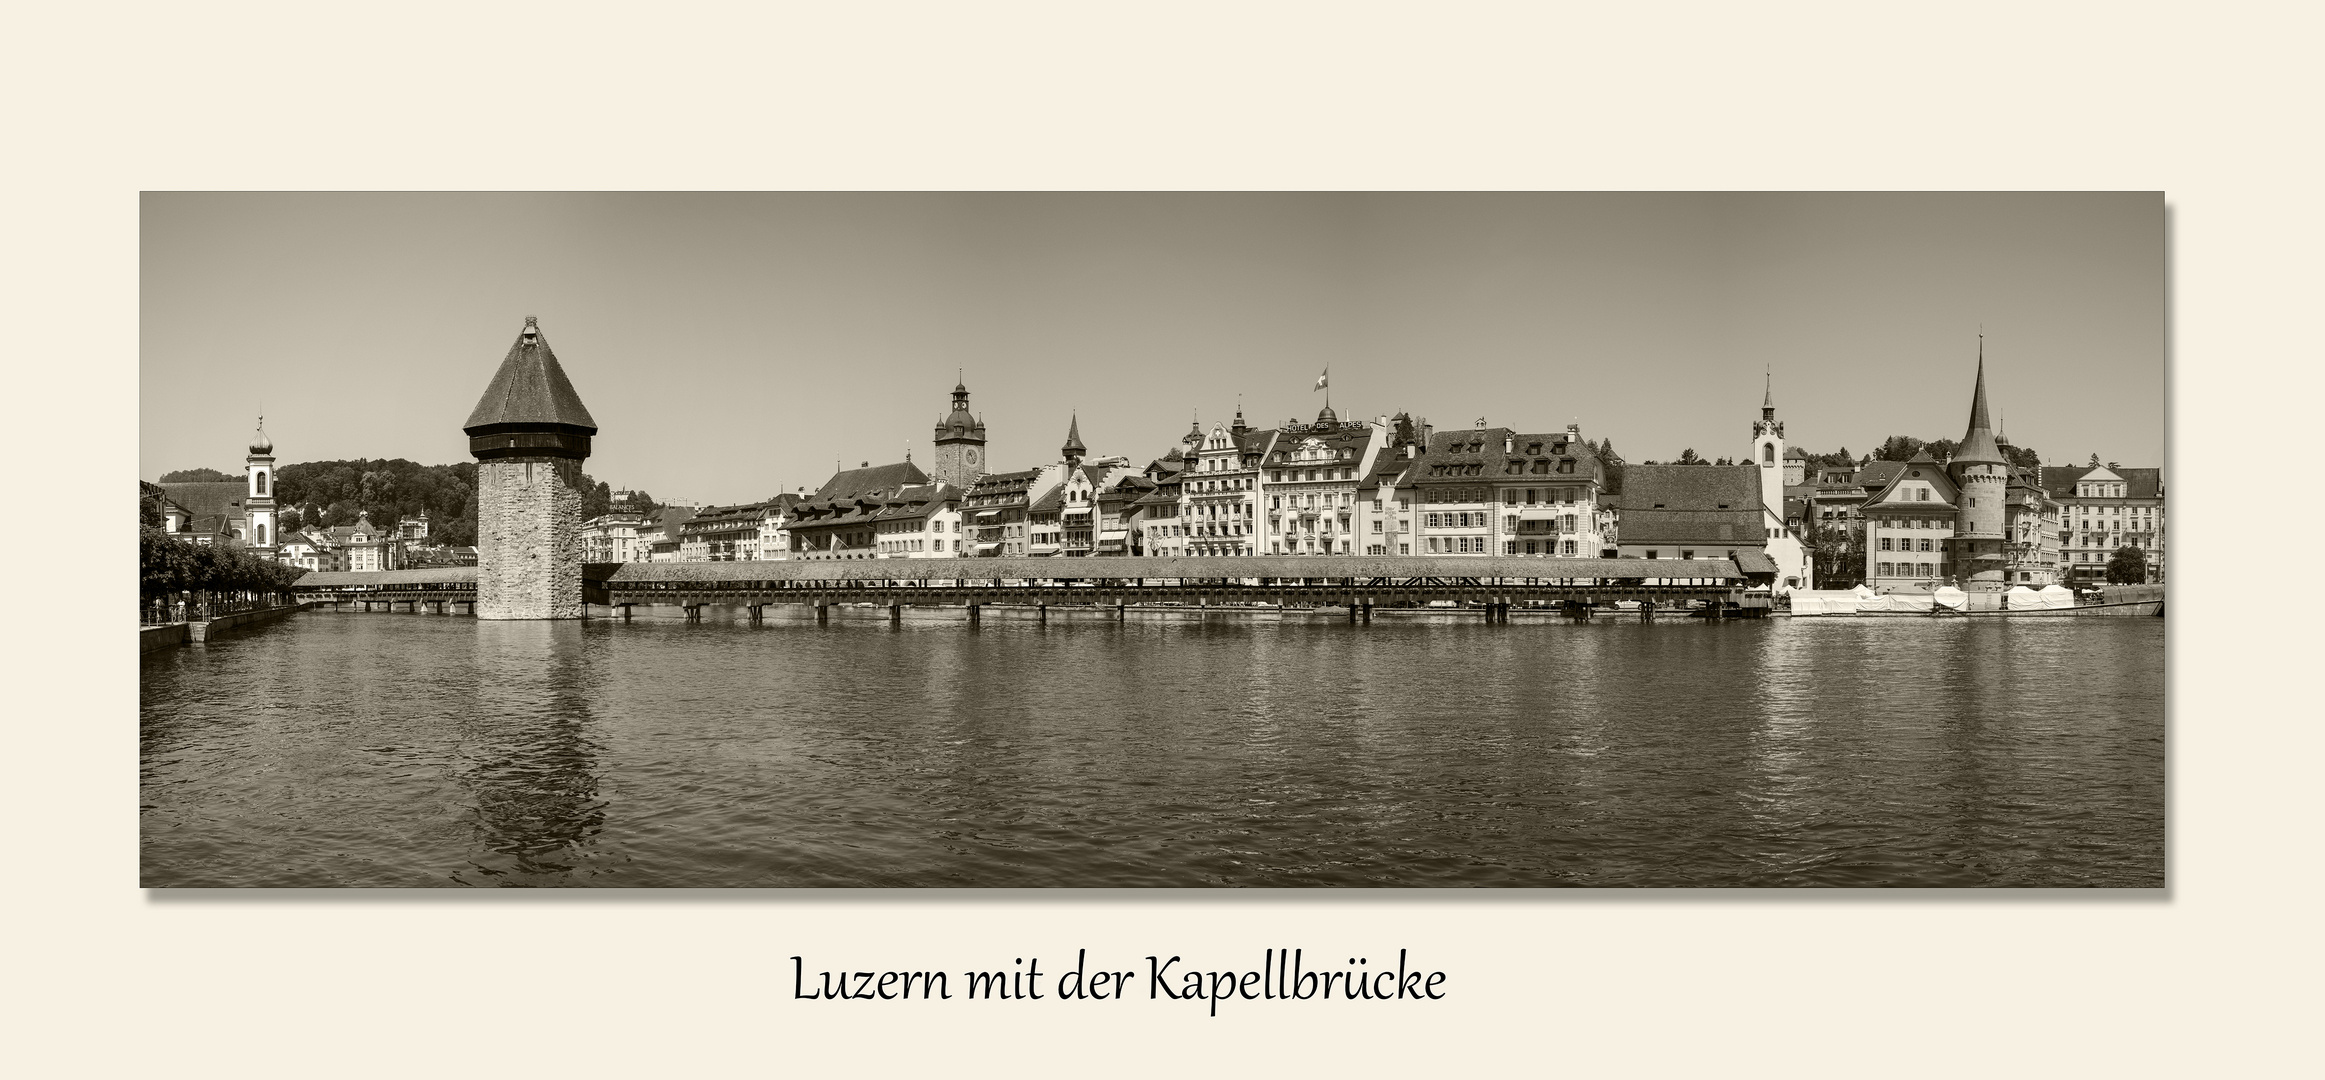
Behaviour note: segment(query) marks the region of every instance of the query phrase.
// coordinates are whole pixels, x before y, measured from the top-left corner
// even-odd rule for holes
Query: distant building
[[[838,471],[813,494],[795,505],[787,529],[793,559],[816,560],[872,559],[878,555],[878,536],[874,524],[875,514],[887,505],[887,498],[909,488],[929,484],[930,478],[909,460],[873,467],[867,462],[857,468]]]
[[[684,525],[694,515],[694,507],[680,505],[666,505],[646,515],[637,528],[633,559],[625,561],[672,562],[680,561],[680,549]]]
[[[1342,422],[1327,406],[1312,425],[1288,425],[1249,441],[1260,447],[1265,553],[1295,555],[1350,555],[1364,553],[1357,494],[1376,457],[1386,449],[1390,432],[1383,423],[1360,421]]]
[[[1626,465],[1617,507],[1618,550],[1621,557],[1647,559],[1735,559],[1749,551],[1765,558],[1770,539],[1758,465]]]
[[[262,420],[248,448],[244,481],[184,482],[156,484],[164,531],[184,541],[199,544],[233,544],[250,547],[263,556],[275,557],[281,539],[277,534],[273,486],[275,467],[271,439],[264,433]]]
[[[968,403],[969,395],[964,383],[957,383],[952,393],[951,412],[937,423],[934,435],[935,456],[930,475],[933,480],[949,485],[957,492],[968,492],[986,472],[986,428],[982,419],[971,414]]]
[[[612,563],[644,561],[646,551],[638,544],[638,536],[645,519],[645,507],[636,492],[625,490],[612,493],[607,512],[584,522],[579,530],[586,563]]]
[[[2085,467],[2043,467],[2038,482],[2058,506],[2062,536],[2059,554],[2062,585],[2085,586],[2105,583],[2105,568],[2116,550],[2126,546],[2140,549],[2146,557],[2148,583],[2163,583],[2165,570],[2165,492],[2158,468],[2126,468],[2113,463],[2102,465],[2095,458]]]
[[[1027,554],[1032,484],[1040,475],[1039,469],[1013,472],[984,474],[968,491],[962,508],[972,557],[1019,557]]]
[[[1535,555],[1543,557],[1602,557],[1606,541],[1597,511],[1606,476],[1596,452],[1573,425],[1563,432],[1525,433],[1482,425],[1469,430],[1430,433],[1395,486],[1400,498],[1411,494],[1412,555],[1453,554]]]
[[[1956,487],[1958,503],[1953,533],[1947,546],[1951,558],[1953,583],[1966,591],[2001,592],[2010,587],[2005,571],[2013,556],[2005,550],[2010,478],[2014,471],[1992,431],[1983,383],[1982,340],[1968,427],[1945,469]]]
[[[967,555],[961,510],[965,492],[941,481],[922,485],[907,486],[882,499],[883,504],[871,514],[878,558],[953,558]]]
[[[1960,492],[1949,470],[1939,464],[1924,450],[1892,469],[1878,470],[1891,478],[1859,506],[1865,534],[1866,585],[1878,592],[1931,592],[1954,579],[1952,542],[1959,519]]]

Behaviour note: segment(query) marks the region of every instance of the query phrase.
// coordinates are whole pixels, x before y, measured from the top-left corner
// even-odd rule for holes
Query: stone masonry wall
[[[561,619],[582,617],[582,549],[579,533],[582,502],[578,461],[547,459],[488,460],[478,464],[478,542],[479,556],[477,616],[483,619]]]

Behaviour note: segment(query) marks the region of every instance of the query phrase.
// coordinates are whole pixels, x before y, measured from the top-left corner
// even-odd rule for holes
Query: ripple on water
[[[147,885],[629,886],[2161,886],[2164,871],[2162,620],[1786,620],[1763,623],[1380,623],[1133,615],[1125,625],[1056,612],[1047,626],[998,614],[973,634],[947,616],[912,614],[901,632],[843,615],[829,630],[783,616],[759,626],[708,622],[487,623],[445,616],[317,613],[143,661],[140,776],[143,881]]]

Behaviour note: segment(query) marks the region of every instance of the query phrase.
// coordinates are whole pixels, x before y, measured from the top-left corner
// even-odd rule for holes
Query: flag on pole
[[[1328,366],[1319,376],[1315,384],[1314,390],[1318,390],[1325,389],[1328,385]]]

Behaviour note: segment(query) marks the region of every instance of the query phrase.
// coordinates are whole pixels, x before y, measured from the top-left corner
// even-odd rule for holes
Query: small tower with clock
[[[937,423],[934,435],[935,456],[930,477],[965,491],[985,473],[986,428],[981,419],[971,415],[968,404],[969,393],[963,383],[957,383],[952,393],[952,411]]]

